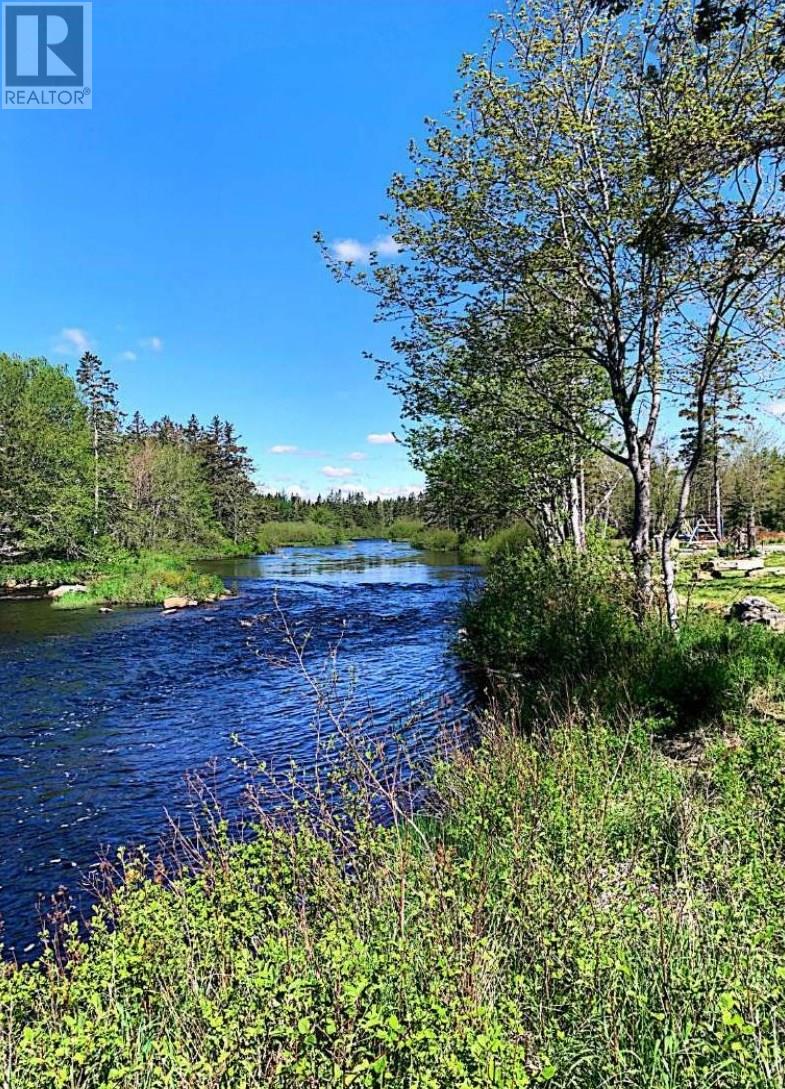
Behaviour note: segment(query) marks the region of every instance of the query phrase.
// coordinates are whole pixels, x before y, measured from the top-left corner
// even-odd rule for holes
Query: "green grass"
[[[67,594],[53,602],[53,608],[68,610],[90,608],[106,605],[153,606],[162,604],[167,597],[181,596],[200,601],[225,592],[221,578],[196,571],[185,558],[164,553],[145,553],[139,556],[117,557],[98,575],[88,583],[88,593]]]
[[[682,555],[680,559],[680,567],[677,586],[682,600],[693,606],[702,606],[715,610],[724,610],[735,601],[748,596],[764,596],[781,608],[785,610],[785,576],[774,573],[749,578],[743,573],[723,572],[721,577],[698,581],[694,581],[693,575],[697,567],[705,560],[705,556],[693,557]],[[785,567],[785,554],[772,553],[764,558],[765,568]]]
[[[548,741],[524,740],[488,722],[481,747],[441,764],[431,783],[429,814],[380,827],[370,816],[377,799],[366,785],[343,781],[348,813],[301,812],[295,829],[260,824],[252,841],[233,845],[219,824],[193,871],[149,879],[145,857],[122,861],[123,880],[96,921],[89,942],[61,935],[40,962],[0,973],[0,1019],[5,1083],[15,1089],[218,1089],[354,1087],[358,1089],[515,1089],[549,1083],[562,1089],[767,1089],[785,1085],[785,876],[783,739],[774,725],[741,721],[732,735],[718,737],[697,769],[675,765],[653,748],[649,731],[634,722],[608,729],[595,720],[572,720],[551,731]]]
[[[0,565],[0,587],[28,586],[32,583],[36,583],[43,588],[55,587],[59,585],[81,582],[90,577],[96,570],[97,562],[89,560],[72,561],[58,560],[42,560],[20,564]]]
[[[256,538],[256,547],[260,553],[273,553],[280,547],[295,546],[327,546],[339,543],[349,538],[339,528],[308,521],[293,521],[289,522],[267,522],[262,525]]]
[[[483,594],[468,612],[469,646],[500,672],[516,676],[499,711],[482,716],[474,749],[452,748],[426,771],[417,810],[395,775],[408,757],[342,731],[345,746],[320,751],[320,765],[331,773],[315,793],[296,771],[272,783],[265,772],[256,784],[262,802],[293,801],[285,823],[263,808],[242,842],[232,839],[219,814],[204,809],[202,829],[190,839],[176,836],[170,868],[145,854],[122,853],[87,940],[70,923],[49,934],[43,957],[33,964],[0,968],[0,1049],[4,1082],[10,1089],[476,1089],[552,1086],[576,1089],[785,1089],[785,637],[702,614],[675,638],[658,624],[634,625],[626,556],[601,544],[584,557],[567,550],[547,557],[514,543],[497,548]],[[673,727],[691,729],[690,761],[674,760]]]

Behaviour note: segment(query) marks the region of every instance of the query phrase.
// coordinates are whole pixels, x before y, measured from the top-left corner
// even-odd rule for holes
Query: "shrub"
[[[389,539],[394,540],[402,540],[409,541],[425,529],[425,523],[416,519],[406,519],[400,518],[394,520],[388,528]]]
[[[335,526],[323,525],[312,521],[268,522],[262,525],[257,536],[257,549],[263,553],[270,553],[281,547],[299,545],[322,546],[340,543],[345,538],[341,530]]]
[[[458,551],[460,546],[460,536],[455,530],[423,527],[411,537],[411,543],[414,547],[430,551]]]
[[[487,557],[491,561],[508,554],[517,554],[532,546],[534,537],[531,529],[525,522],[517,522],[511,526],[501,529],[488,538],[485,544],[485,550]]]
[[[677,637],[656,617],[642,626],[635,622],[632,606],[632,583],[625,556],[597,542],[589,553],[578,554],[568,546],[547,556],[530,547],[517,551],[502,548],[490,565],[485,588],[466,610],[465,657],[488,673],[494,687],[533,717],[553,700],[563,702],[589,700],[609,714],[623,704],[682,726],[744,711],[751,696],[761,687],[782,692],[785,661],[785,638],[758,626],[747,628],[707,612],[693,612]]]

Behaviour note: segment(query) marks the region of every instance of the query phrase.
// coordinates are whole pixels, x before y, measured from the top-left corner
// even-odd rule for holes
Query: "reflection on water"
[[[176,815],[188,806],[183,772],[217,761],[214,777],[223,801],[237,800],[242,775],[229,760],[235,733],[262,759],[279,766],[292,756],[306,766],[314,748],[307,701],[290,673],[269,661],[281,651],[281,634],[276,622],[247,624],[250,617],[276,614],[275,602],[300,634],[310,630],[309,654],[320,663],[341,635],[341,666],[357,678],[354,704],[380,734],[398,726],[414,702],[427,712],[443,707],[460,708],[467,696],[465,682],[449,651],[456,612],[477,571],[390,542],[368,541],[328,548],[286,549],[273,556],[206,563],[239,591],[238,599],[165,617],[158,610],[76,611],[57,611],[46,601],[0,601],[0,813],[6,833],[0,845],[0,905],[6,945],[20,949],[32,940],[38,925],[37,902],[63,884],[75,887],[102,847],[145,842],[154,846],[165,826],[165,811]]]

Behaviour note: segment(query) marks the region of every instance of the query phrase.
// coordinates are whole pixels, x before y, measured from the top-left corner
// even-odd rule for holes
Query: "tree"
[[[93,471],[93,514],[92,531],[94,538],[99,535],[105,521],[102,515],[102,502],[108,489],[106,469],[108,465],[108,455],[115,443],[122,415],[116,398],[117,386],[99,358],[87,350],[81,357],[76,377],[87,406],[88,420],[92,437]]]
[[[431,385],[449,381],[456,345],[476,348],[466,357],[492,379],[512,360],[515,376],[539,406],[542,429],[592,446],[629,472],[633,496],[629,541],[641,617],[651,608],[653,593],[652,470],[662,411],[689,411],[692,438],[683,460],[674,517],[661,535],[659,552],[671,624],[678,622],[671,545],[685,518],[693,479],[704,455],[710,395],[719,369],[733,389],[750,387],[767,367],[779,364],[775,336],[782,326],[781,290],[785,244],[783,205],[783,26],[774,0],[739,7],[735,20],[723,13],[696,18],[690,3],[641,0],[626,6],[534,0],[523,10],[500,15],[485,55],[465,58],[455,107],[446,124],[431,122],[424,148],[412,147],[412,174],[395,176],[389,189],[394,211],[386,218],[403,258],[385,265],[373,257],[367,273],[331,258],[332,269],[377,294],[380,317],[400,323],[394,359],[381,367],[410,406]]]
[[[182,444],[163,443],[148,436],[125,454],[123,461],[123,490],[126,502],[123,517],[119,520],[117,535],[124,546],[133,549],[157,549],[169,544],[187,543],[203,547],[216,544],[220,538],[219,528],[214,521],[209,490],[203,478],[202,468],[198,458]]]
[[[73,380],[61,368],[50,365],[43,359],[23,359],[0,354],[0,558],[29,554],[77,556],[89,532],[91,511],[91,443],[85,406],[81,403]]]

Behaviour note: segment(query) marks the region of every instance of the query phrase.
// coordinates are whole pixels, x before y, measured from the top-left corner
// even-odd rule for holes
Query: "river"
[[[30,956],[44,907],[60,884],[73,891],[78,910],[85,910],[84,878],[102,851],[143,843],[154,849],[167,830],[167,818],[188,812],[187,772],[210,768],[209,776],[227,810],[240,805],[243,771],[238,767],[235,735],[259,758],[280,769],[292,757],[305,767],[315,754],[312,715],[304,686],[284,660],[283,617],[299,638],[309,632],[307,658],[317,673],[329,659],[330,649],[340,640],[339,671],[352,679],[352,713],[381,735],[398,730],[411,707],[418,708],[422,735],[434,736],[443,717],[454,717],[470,698],[469,686],[450,649],[460,604],[478,579],[477,569],[400,543],[364,541],[332,547],[284,549],[274,555],[206,564],[239,594],[215,606],[184,610],[164,617],[159,610],[57,611],[47,601],[0,601],[0,815],[4,832],[0,846],[0,913],[6,954]]]

